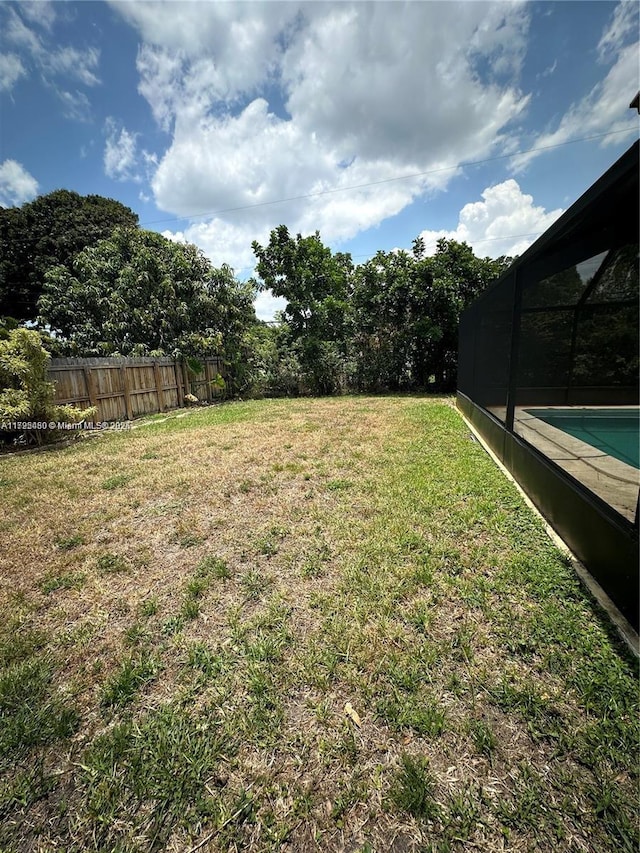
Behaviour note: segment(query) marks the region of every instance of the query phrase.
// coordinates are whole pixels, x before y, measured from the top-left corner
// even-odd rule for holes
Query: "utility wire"
[[[388,183],[422,177],[466,167],[481,165],[492,162],[519,157],[524,155],[557,148],[580,142],[589,141],[627,132],[636,128],[629,126],[628,128],[579,138],[560,143],[533,148],[523,151],[473,161],[469,161],[449,166],[411,174],[355,185],[324,190],[316,192],[285,198],[187,215],[147,221],[139,224],[145,226],[218,215],[263,207],[294,201],[303,200],[343,192],[371,187]]]

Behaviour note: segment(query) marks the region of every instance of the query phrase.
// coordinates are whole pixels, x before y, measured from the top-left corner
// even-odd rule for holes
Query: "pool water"
[[[550,425],[635,468],[640,470],[640,409],[623,408],[593,409],[526,409],[526,413]]]

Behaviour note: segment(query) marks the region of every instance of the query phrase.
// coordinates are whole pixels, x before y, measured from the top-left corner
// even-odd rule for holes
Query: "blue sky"
[[[251,240],[267,242],[270,229],[285,222],[293,233],[319,230],[325,243],[362,261],[379,249],[408,248],[418,234],[432,247],[440,235],[466,239],[480,256],[520,253],[638,137],[638,117],[627,107],[639,87],[638,3],[632,2],[283,2],[42,2],[0,3],[0,204],[10,207],[61,187],[116,198],[138,213],[141,225],[198,244],[216,265],[229,262],[243,278],[252,270]],[[258,315],[268,320],[280,304],[264,293],[257,302]]]

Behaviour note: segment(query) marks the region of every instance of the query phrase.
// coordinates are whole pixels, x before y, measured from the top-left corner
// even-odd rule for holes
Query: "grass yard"
[[[238,402],[158,421],[125,434],[108,434],[50,452],[0,459],[0,851],[177,851],[398,851],[637,851],[639,742],[637,670],[517,492],[480,448],[447,398],[354,398]]]

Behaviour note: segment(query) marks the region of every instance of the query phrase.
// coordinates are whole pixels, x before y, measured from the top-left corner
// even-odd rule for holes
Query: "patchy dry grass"
[[[57,451],[0,460],[0,550],[0,848],[4,851],[362,851],[633,851],[637,849],[638,711],[636,670],[514,488],[475,444],[448,399],[345,398],[232,404],[158,421],[125,434],[107,435]],[[343,710],[348,701],[360,717],[360,727]]]

